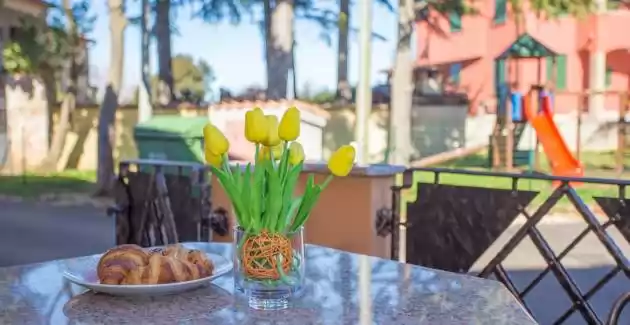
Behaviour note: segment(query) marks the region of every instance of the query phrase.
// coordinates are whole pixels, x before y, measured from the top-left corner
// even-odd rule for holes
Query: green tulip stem
[[[322,185],[320,186],[322,191],[326,188],[333,179],[335,177],[332,175],[328,175],[328,176]]]
[[[222,166],[231,177],[232,175],[232,171],[229,165],[229,157],[227,153],[224,153],[222,156]]]
[[[259,143],[255,143],[255,153],[254,162],[257,163],[258,163],[259,159],[260,145]]]

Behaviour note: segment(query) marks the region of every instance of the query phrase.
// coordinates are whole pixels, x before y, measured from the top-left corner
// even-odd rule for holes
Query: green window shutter
[[[549,82],[552,80],[553,76],[553,66],[554,68],[553,62],[553,58],[552,56],[548,56],[547,58],[546,56],[546,81]]]
[[[498,88],[506,82],[506,63],[505,59],[498,59],[496,60],[495,61],[495,89],[498,93]]]
[[[613,72],[611,68],[609,67],[606,68],[605,80],[605,84],[607,88],[611,86],[612,84],[612,76]]]
[[[561,56],[557,56],[556,61],[557,74],[556,83],[556,87],[554,87],[558,90],[563,90],[566,88],[567,68],[566,56],[564,55],[559,55]]]
[[[451,11],[450,13],[449,11],[449,17],[450,31],[452,32],[456,32],[461,31],[462,27],[461,16],[461,14],[455,11]]]
[[[505,23],[506,19],[507,11],[507,0],[495,0],[495,4],[494,23],[500,24],[498,23]]]
[[[566,88],[567,68],[566,55],[560,55],[555,57],[556,63],[555,71],[556,75],[555,84],[555,89],[559,90],[563,90]],[[554,72],[553,57],[546,57],[546,80],[551,81],[553,77]]]

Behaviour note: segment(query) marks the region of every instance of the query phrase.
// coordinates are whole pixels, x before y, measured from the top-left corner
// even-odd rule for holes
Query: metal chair
[[[108,208],[108,215],[115,217],[116,231],[116,244],[135,244],[145,247],[149,247],[189,241],[211,241],[213,232],[224,236],[228,231],[228,222],[227,211],[221,208],[213,209],[211,199],[211,189],[209,173],[204,164],[151,160],[121,161],[115,190],[116,206]]]
[[[619,318],[623,310],[630,301],[630,292],[627,292],[619,297],[615,302],[612,309],[610,313],[606,324],[609,325],[618,325],[619,323]]]

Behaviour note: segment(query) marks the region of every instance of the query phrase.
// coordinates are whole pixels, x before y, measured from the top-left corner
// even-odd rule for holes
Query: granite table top
[[[348,325],[398,324],[465,325],[479,324],[498,325],[527,325],[536,323],[511,294],[499,282],[434,270],[317,246],[307,246],[307,277],[304,290],[292,303],[291,308],[280,311],[260,311],[249,309],[243,296],[235,293],[231,274],[216,279],[211,285],[178,295],[140,298],[116,297],[93,293],[66,281],[62,276],[65,260],[60,260],[28,265],[0,268],[0,324],[135,324],[186,324],[241,325],[251,324]],[[209,251],[231,257],[231,244],[209,244]]]

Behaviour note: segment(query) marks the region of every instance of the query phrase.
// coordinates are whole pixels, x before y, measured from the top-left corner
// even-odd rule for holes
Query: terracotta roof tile
[[[255,107],[259,107],[263,109],[274,107],[282,107],[287,108],[294,106],[301,110],[307,111],[321,117],[328,119],[330,118],[330,113],[318,105],[297,100],[291,100],[265,101],[261,100],[251,101],[248,100],[244,101],[224,101],[214,105],[212,108],[220,110],[224,109],[228,110],[233,109],[249,109]]]

